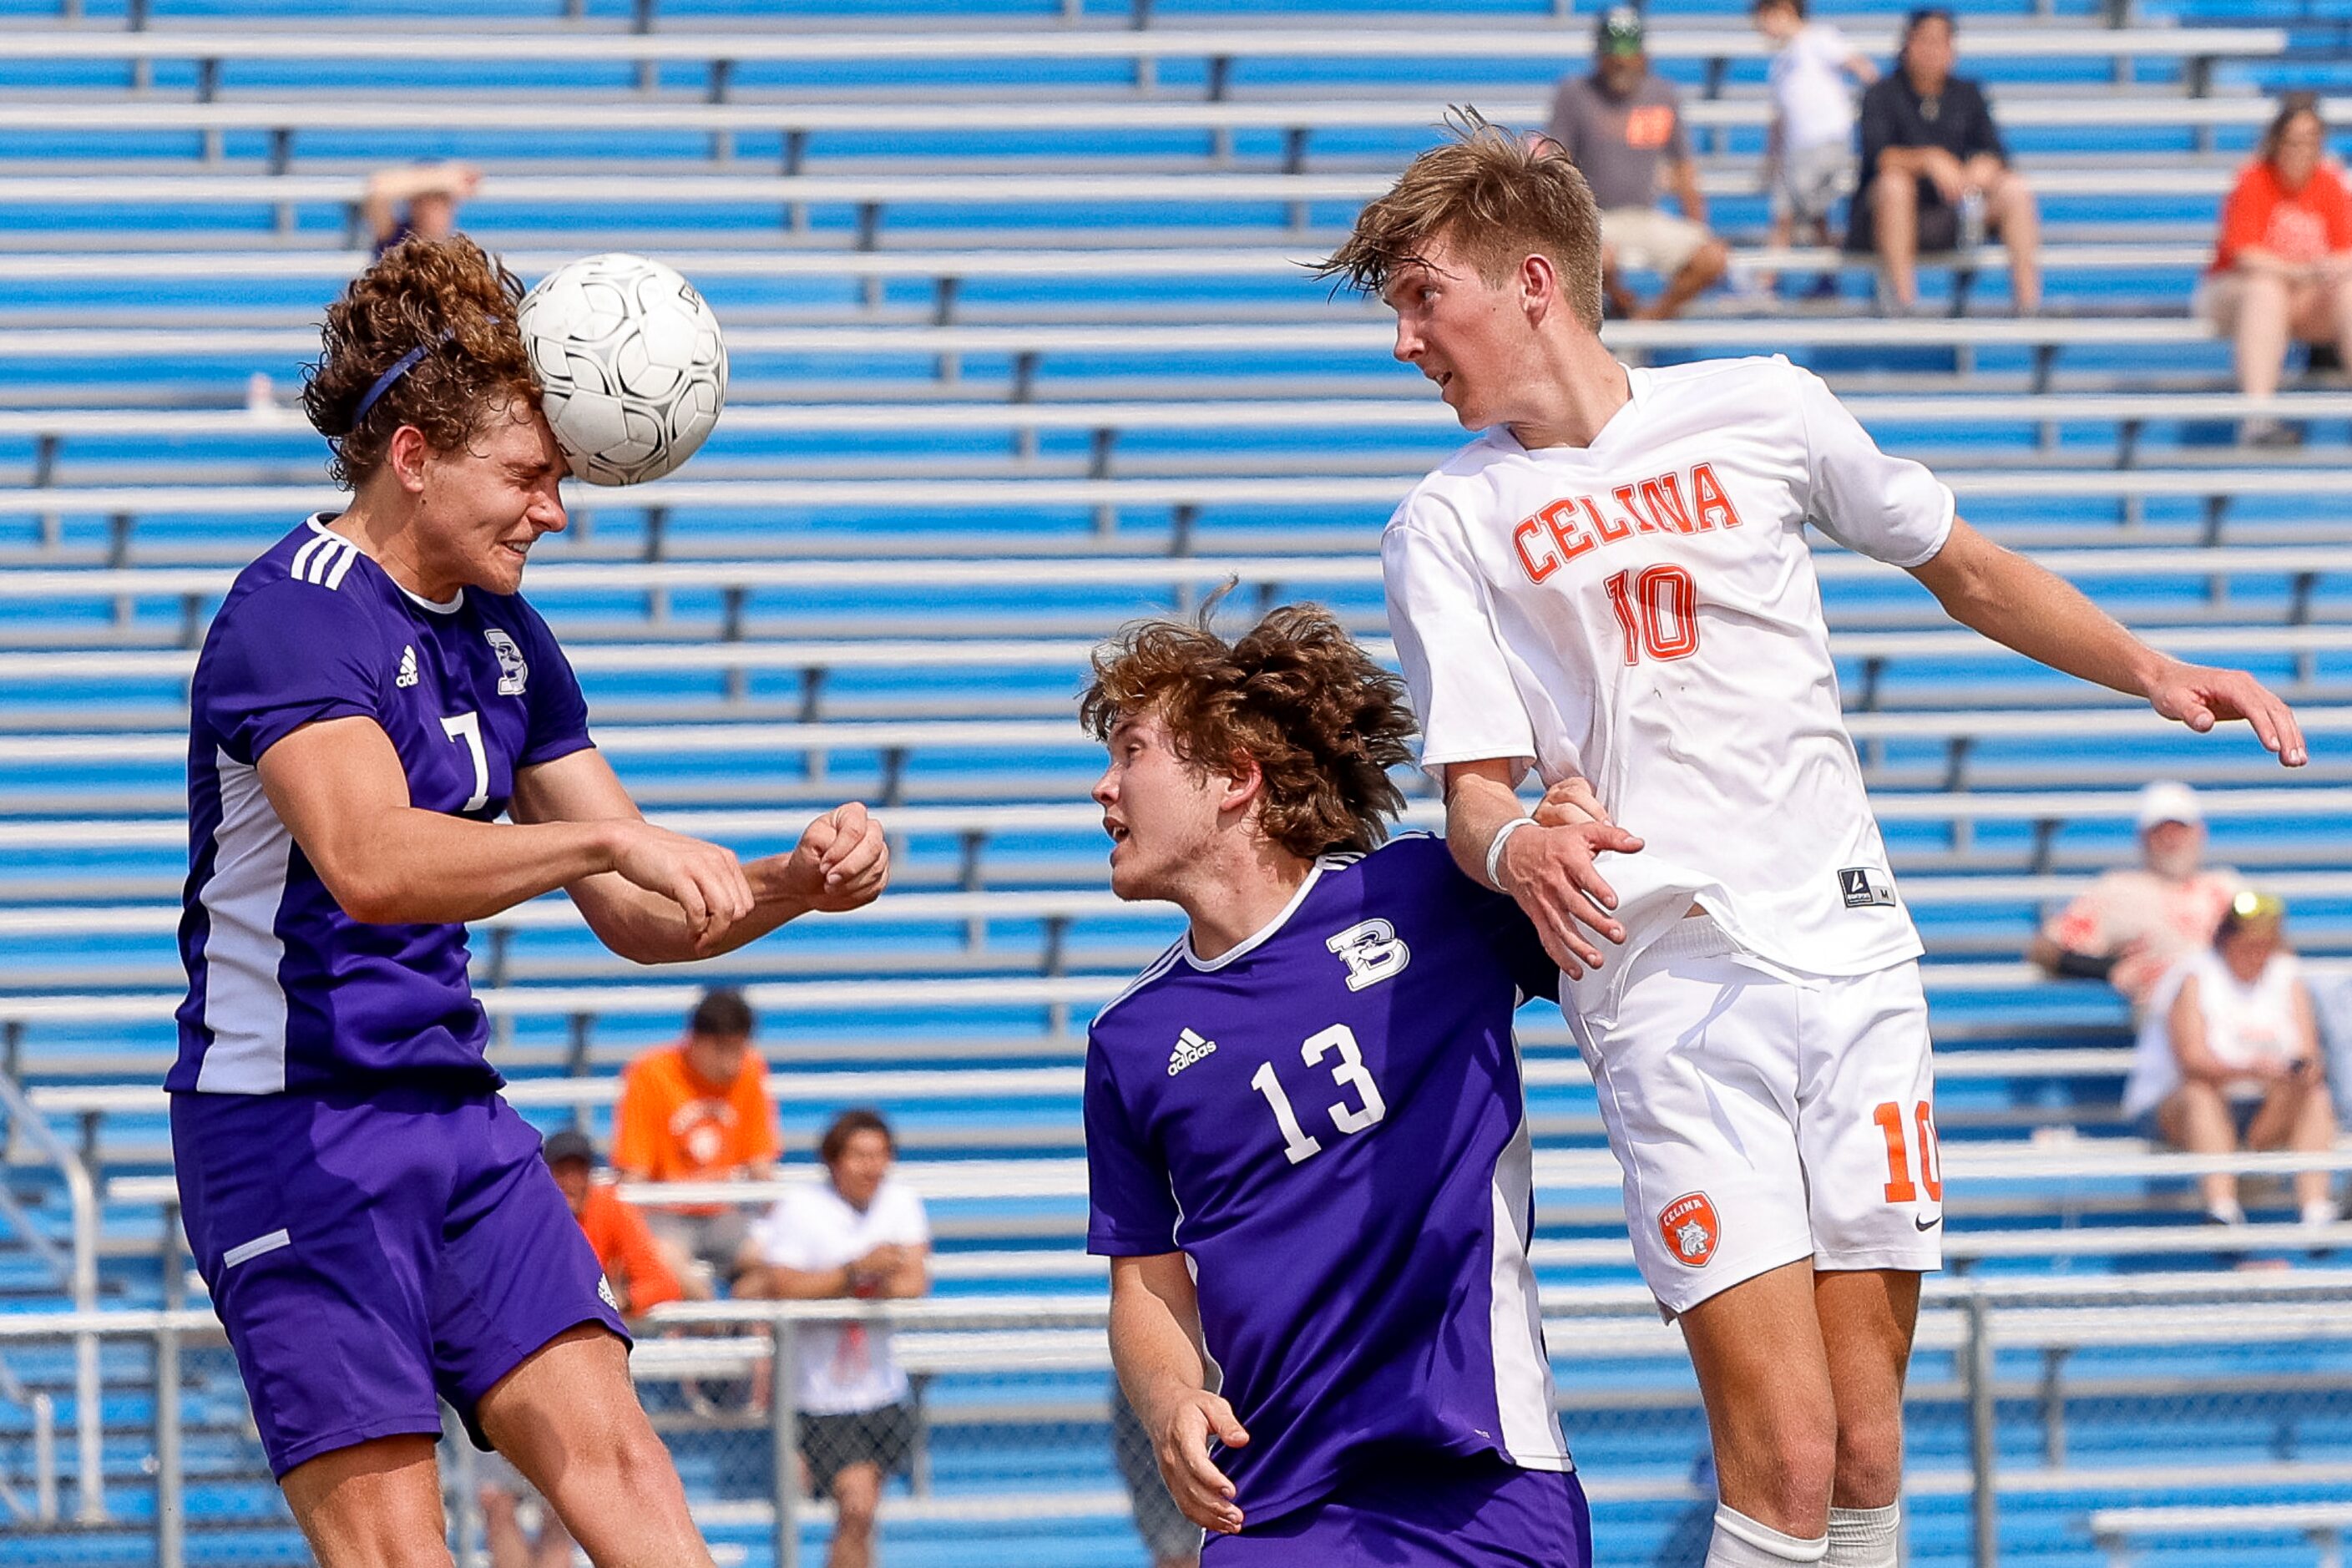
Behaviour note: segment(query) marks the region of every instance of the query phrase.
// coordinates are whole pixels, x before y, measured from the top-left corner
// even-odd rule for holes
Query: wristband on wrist
[[[1522,827],[1537,826],[1532,816],[1521,816],[1504,824],[1496,830],[1486,858],[1485,869],[1487,882],[1498,891],[1506,891],[1500,874],[1502,852],[1510,836]]]

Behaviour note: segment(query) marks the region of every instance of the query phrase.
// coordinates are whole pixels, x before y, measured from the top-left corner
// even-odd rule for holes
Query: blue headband
[[[431,349],[449,340],[451,334],[446,333],[436,343],[421,344],[409,351],[376,379],[361,400],[351,420],[347,432],[357,430],[373,406],[396,381],[421,361]]]
[[[430,352],[453,341],[456,335],[453,330],[446,330],[431,342],[420,344],[406,353],[376,379],[360,401],[345,434],[355,432],[375,405],[401,377],[416,365]],[[499,324],[499,318],[493,317],[487,319],[493,324]]]

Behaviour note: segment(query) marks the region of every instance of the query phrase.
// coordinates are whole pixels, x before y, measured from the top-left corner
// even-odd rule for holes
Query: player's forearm
[[[2137,697],[2147,698],[2168,661],[2068,583],[2024,557],[1991,542],[1958,520],[1944,550],[1914,572],[1954,619],[2032,659],[2068,674]]]
[[[488,824],[409,806],[379,813],[333,844],[302,847],[340,906],[354,920],[375,924],[461,922],[484,919],[571,883],[612,869],[615,851],[609,823]]]
[[[770,933],[812,909],[807,897],[786,889],[783,879],[787,857],[778,856],[744,867],[755,900],[752,910],[698,945],[692,927],[679,904],[614,876],[599,878],[593,885],[568,889],[600,941],[618,956],[645,964],[689,962],[731,952]]]
[[[1465,875],[1483,886],[1496,886],[1487,875],[1486,863],[1496,834],[1506,824],[1529,814],[1509,784],[1491,772],[1479,771],[1483,764],[1449,767],[1446,781],[1446,839],[1456,863]]]
[[[1207,1365],[1198,1339],[1197,1307],[1192,1323],[1183,1322],[1175,1305],[1142,1285],[1122,1287],[1115,1283],[1109,1317],[1109,1342],[1115,1371],[1129,1401],[1150,1430],[1157,1430],[1160,1415],[1171,1400],[1207,1389]]]

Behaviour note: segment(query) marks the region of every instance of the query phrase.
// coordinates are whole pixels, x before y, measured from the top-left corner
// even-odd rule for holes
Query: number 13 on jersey
[[[1355,1091],[1357,1105],[1337,1100],[1326,1108],[1332,1123],[1340,1135],[1360,1132],[1384,1120],[1388,1107],[1363,1060],[1359,1043],[1349,1026],[1335,1025],[1310,1037],[1300,1047],[1305,1065],[1318,1066],[1335,1050],[1340,1061],[1329,1070],[1334,1083]],[[1273,1061],[1263,1063],[1249,1082],[1267,1100],[1284,1141],[1284,1153],[1294,1166],[1322,1151],[1322,1141],[1304,1130],[1280,1081]]]

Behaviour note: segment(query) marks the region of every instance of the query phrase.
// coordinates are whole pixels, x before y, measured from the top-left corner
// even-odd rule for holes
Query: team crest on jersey
[[[496,693],[502,696],[519,696],[524,694],[530,669],[518,646],[507,632],[494,627],[485,630],[485,636],[499,662],[500,673]]]
[[[1720,1223],[1710,1199],[1702,1192],[1693,1192],[1673,1201],[1661,1211],[1659,1217],[1660,1233],[1669,1251],[1684,1265],[1694,1268],[1706,1267],[1717,1251],[1720,1236]]]
[[[1181,1030],[1169,1059],[1168,1075],[1171,1078],[1218,1050],[1215,1042],[1206,1039],[1187,1026]]]
[[[417,685],[420,678],[418,663],[413,645],[404,646],[395,678],[395,688],[412,688]]]
[[[1398,937],[1391,921],[1374,918],[1359,923],[1327,938],[1327,947],[1348,967],[1347,984],[1351,991],[1360,991],[1393,976],[1408,964],[1411,949]]]

